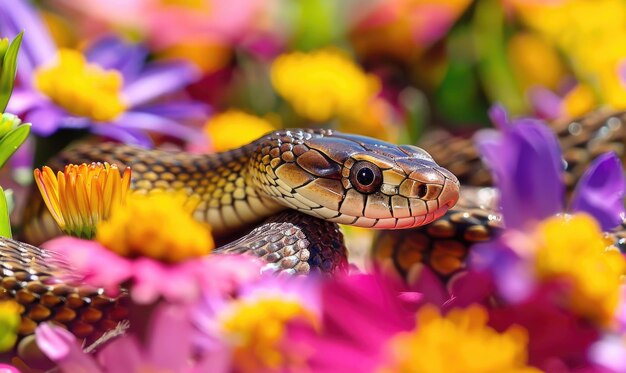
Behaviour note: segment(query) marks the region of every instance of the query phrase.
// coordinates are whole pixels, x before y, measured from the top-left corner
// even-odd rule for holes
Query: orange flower
[[[49,167],[45,166],[40,170],[35,168],[34,172],[35,180],[46,205],[61,229],[69,235],[85,238],[90,238],[94,236],[97,223],[108,219],[112,210],[124,203],[130,187],[131,171],[128,167],[121,174],[118,166],[98,163],[75,165],[67,165],[64,171],[56,174]]]

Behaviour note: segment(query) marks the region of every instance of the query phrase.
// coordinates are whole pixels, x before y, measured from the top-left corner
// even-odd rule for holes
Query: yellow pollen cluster
[[[131,175],[131,168],[126,168],[122,175],[117,166],[106,163],[91,163],[93,164],[67,165],[63,171],[56,174],[49,167],[45,166],[40,170],[34,169],[34,178],[45,203],[61,230],[71,235],[84,238],[92,238],[95,233],[96,226],[100,221],[108,219],[113,210],[124,203],[129,192]]]
[[[304,357],[299,357],[280,349],[284,340],[287,322],[299,319],[315,324],[316,320],[313,314],[301,304],[294,300],[269,297],[265,297],[253,301],[247,300],[235,300],[227,312],[218,320],[224,332],[234,347],[234,357],[233,361],[237,366],[239,372],[250,372],[276,370],[282,371],[304,363]]]
[[[335,118],[351,118],[358,117],[358,112],[366,109],[369,103],[380,89],[380,83],[376,77],[365,73],[358,65],[339,50],[331,49],[324,49],[308,53],[297,52],[281,55],[275,60],[271,68],[271,76],[273,85],[277,92],[288,101],[299,115],[310,120],[322,122]]]
[[[126,105],[123,100],[121,93],[123,82],[122,75],[116,70],[105,70],[96,65],[88,63],[83,55],[78,51],[66,49],[61,49],[58,54],[58,58],[54,64],[40,68],[34,73],[34,83],[37,89],[68,112],[74,115],[89,118],[96,121],[109,121],[115,119],[126,110]]]
[[[274,126],[268,121],[262,118],[237,110],[230,110],[214,116],[209,120],[204,128],[205,132],[211,141],[215,151],[224,151],[240,147],[245,144],[249,143],[266,134],[274,130]]]
[[[535,266],[538,278],[542,280],[553,280],[566,282],[571,288],[568,301],[574,311],[604,325],[610,323],[618,305],[620,291],[621,279],[626,269],[626,261],[620,252],[603,235],[600,228],[595,220],[586,214],[577,214],[572,216],[558,216],[546,220],[538,228],[539,246],[536,253]]]
[[[120,255],[128,257],[148,257],[168,263],[172,263],[206,255],[214,248],[214,242],[209,227],[193,219],[191,213],[196,206],[185,205],[185,196],[166,193],[154,193],[146,196],[134,194],[127,199],[125,208],[114,210],[109,220],[98,225],[96,239],[104,246]]]
[[[488,317],[487,313],[481,306],[472,306],[466,309],[455,309],[443,317],[434,306],[427,305],[421,308],[417,316],[418,324],[415,330],[398,334],[388,342],[388,363],[379,369],[379,373],[404,372],[434,373],[438,372],[461,373],[494,373],[499,372],[522,373],[537,373],[541,371],[527,365],[527,332],[520,327],[513,326],[503,333],[499,333],[486,325]]]

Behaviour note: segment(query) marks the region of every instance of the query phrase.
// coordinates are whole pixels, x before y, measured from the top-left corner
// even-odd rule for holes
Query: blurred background
[[[548,120],[576,117],[595,107],[626,109],[626,0],[237,0],[0,0],[0,36],[10,38],[25,29],[14,95],[7,110],[32,123],[32,137],[3,172],[6,186],[29,185],[33,169],[75,139],[95,138],[204,152],[222,151],[242,145],[271,130],[286,127],[330,127],[401,143],[417,143],[422,135],[433,128],[445,128],[462,135],[489,124],[486,113],[491,104],[501,102],[512,115],[534,115]]]

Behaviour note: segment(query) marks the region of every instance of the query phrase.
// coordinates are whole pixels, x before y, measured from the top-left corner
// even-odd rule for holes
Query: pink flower
[[[100,373],[108,372],[125,373],[133,373],[145,371],[165,371],[186,373],[215,372],[230,372],[230,356],[218,349],[198,355],[193,343],[194,330],[188,319],[187,311],[184,307],[171,305],[158,308],[152,319],[146,346],[141,345],[134,335],[126,335],[114,340],[105,346],[95,357],[84,352],[75,337],[68,331],[52,324],[42,324],[35,331],[37,344],[47,357],[57,364],[60,370],[67,373],[79,372]]]
[[[77,280],[96,287],[102,287],[111,294],[116,294],[123,283],[129,282],[131,286],[131,298],[138,303],[152,303],[160,297],[173,302],[190,302],[196,300],[204,292],[212,292],[221,294],[233,292],[239,285],[257,278],[260,274],[260,263],[248,257],[229,255],[211,255],[174,264],[167,264],[145,257],[134,259],[120,256],[110,251],[95,241],[90,241],[69,237],[61,237],[45,243],[44,248],[56,254],[55,257],[63,259],[74,270],[68,275],[73,280]]]

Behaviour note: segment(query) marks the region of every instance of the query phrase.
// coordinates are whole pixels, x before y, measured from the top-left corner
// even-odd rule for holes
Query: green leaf
[[[10,224],[9,215],[9,211],[7,202],[5,194],[2,188],[0,186],[0,236],[7,238],[12,238],[11,228]]]
[[[0,75],[0,112],[4,112],[7,105],[13,89],[17,66],[17,56],[21,43],[23,34],[21,31],[13,41],[12,41],[3,57],[2,69]]]
[[[1,71],[3,63],[3,58],[9,46],[9,43],[7,38],[3,38],[1,39],[0,40],[0,71]]]
[[[10,157],[22,144],[26,139],[30,131],[30,124],[26,123],[12,130],[6,135],[0,139],[0,168],[2,168],[6,162]]]

